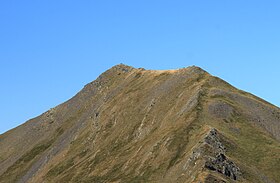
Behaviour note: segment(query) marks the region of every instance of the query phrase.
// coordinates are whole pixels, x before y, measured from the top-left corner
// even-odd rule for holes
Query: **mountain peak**
[[[199,67],[195,66],[172,70],[147,70],[119,64],[104,72],[94,81],[90,83],[78,94],[68,101],[8,132],[0,136],[0,182],[101,182],[176,182],[180,183],[189,182],[280,182],[279,172],[280,148],[280,109],[267,103],[252,95],[241,91],[212,76]]]
[[[205,70],[198,66],[193,65],[193,66],[186,67],[189,68],[191,70],[202,72],[207,72]]]
[[[134,67],[121,63],[119,64],[118,64],[112,67],[112,69],[123,70],[129,70],[136,69]]]
[[[164,73],[171,73],[169,74],[175,73],[179,73],[196,74],[203,74],[207,73],[206,71],[201,68],[197,66],[190,66],[182,68],[175,69],[163,70],[154,70],[142,68],[137,68],[121,63],[114,66],[105,72],[105,73],[110,72],[115,72],[120,73],[118,72],[127,73],[132,71],[141,72],[146,73],[144,72],[151,73],[159,74]]]

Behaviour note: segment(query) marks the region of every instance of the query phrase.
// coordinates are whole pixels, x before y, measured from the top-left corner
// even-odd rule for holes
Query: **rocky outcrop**
[[[226,156],[224,154],[220,154],[215,157],[211,157],[206,161],[205,166],[207,168],[210,170],[216,171],[225,175],[226,176],[227,176],[234,180],[237,180],[238,176],[239,178],[241,174],[239,169],[232,161],[228,160]]]
[[[239,180],[242,178],[242,174],[239,167],[232,161],[226,156],[226,149],[222,143],[221,138],[221,136],[215,128],[211,128],[199,146],[194,149],[193,153],[189,159],[189,162],[192,162],[192,164],[199,164],[195,161],[203,160],[203,166],[208,170],[223,174],[223,176],[227,177],[233,180]]]
[[[238,166],[226,157],[225,152],[225,148],[221,142],[218,136],[217,130],[215,129],[211,129],[209,133],[205,138],[205,146],[210,146],[211,151],[208,157],[206,155],[206,159],[205,166],[207,169],[221,173],[226,176],[232,178],[230,179],[236,180],[240,178],[241,176],[241,172]]]

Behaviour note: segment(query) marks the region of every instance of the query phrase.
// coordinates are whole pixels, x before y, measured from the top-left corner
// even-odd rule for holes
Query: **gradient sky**
[[[93,80],[105,70],[119,63],[123,63],[136,67],[143,67],[147,69],[174,69],[193,65],[197,65],[237,87],[250,92],[267,100],[275,105],[280,106],[279,90],[280,48],[280,0],[181,0],[143,0],[139,1],[125,0],[85,0],[81,1],[65,0],[1,0],[0,5],[0,104],[0,134],[38,115],[70,98],[80,90],[84,85]]]

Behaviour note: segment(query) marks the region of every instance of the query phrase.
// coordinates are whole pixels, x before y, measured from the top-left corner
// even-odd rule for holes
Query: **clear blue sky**
[[[123,63],[136,67],[143,67],[147,69],[172,69],[196,65],[240,88],[259,96],[280,107],[279,89],[280,49],[280,0],[180,0],[143,0],[139,1],[125,0],[85,0],[81,1],[63,0],[1,0],[0,5],[0,101],[0,133],[12,128],[38,115],[70,98],[75,94],[87,83],[93,80],[104,71],[116,64]]]

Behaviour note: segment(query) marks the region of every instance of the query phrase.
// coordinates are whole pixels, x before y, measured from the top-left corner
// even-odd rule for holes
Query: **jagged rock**
[[[220,154],[214,158],[213,157],[209,157],[204,166],[210,170],[216,171],[225,175],[226,176],[227,176],[234,180],[238,180],[241,176],[241,174],[240,170],[232,161],[228,160],[226,156],[224,154]]]
[[[214,171],[224,175],[232,179],[233,180],[239,180],[242,176],[242,174],[239,167],[226,156],[226,150],[224,146],[221,141],[220,136],[215,128],[211,128],[207,134],[204,138],[201,144],[196,148],[192,154],[189,159],[189,165],[185,165],[185,169],[186,167],[191,168],[190,164],[196,164],[195,162],[199,160],[199,159],[203,159],[204,163],[203,163],[205,168],[209,169],[210,171]]]
[[[206,159],[205,166],[207,169],[215,171],[224,174],[224,175],[229,177],[234,180],[236,180],[240,178],[242,174],[238,166],[236,165],[226,157],[225,153],[226,153],[224,145],[221,142],[216,129],[211,129],[207,136],[205,138],[205,143],[206,143],[212,147],[211,152],[207,151],[206,154]]]

